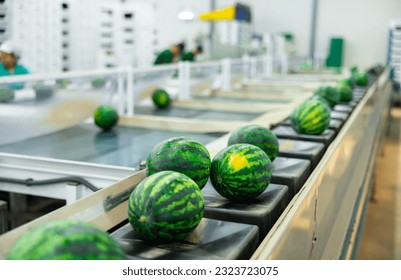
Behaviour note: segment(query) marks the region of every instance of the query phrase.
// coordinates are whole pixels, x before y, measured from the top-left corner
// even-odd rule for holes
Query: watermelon
[[[278,154],[279,150],[279,145],[277,137],[273,133],[270,129],[264,127],[259,125],[250,125],[241,127],[233,131],[230,136],[228,141],[228,145],[238,144],[243,143],[251,144],[256,146],[262,149],[269,157],[271,161],[274,161]]]
[[[53,87],[37,84],[39,85],[36,85],[32,88],[35,90],[36,98],[39,99],[45,99],[49,98],[54,95],[54,91]]]
[[[102,78],[94,78],[91,82],[93,88],[97,88],[96,89],[104,87],[106,83],[106,79]]]
[[[152,97],[152,99],[155,106],[160,109],[164,109],[170,106],[171,99],[169,94],[163,89],[157,89],[153,92]]]
[[[330,105],[327,99],[326,99],[319,95],[313,95],[309,98],[307,99],[310,100],[318,100],[320,101],[327,106],[329,110],[331,109]]]
[[[7,254],[7,259],[12,260],[117,260],[126,259],[126,255],[120,245],[105,232],[87,223],[76,220],[57,220],[41,224],[27,231],[16,241]]]
[[[245,201],[255,198],[266,190],[270,182],[272,174],[273,166],[270,159],[264,151],[258,147],[250,144],[235,144],[225,148],[216,155],[212,161],[210,178],[214,189],[222,196],[233,201]]]
[[[14,91],[10,89],[6,88],[0,88],[0,102],[7,102],[13,99],[15,95]]]
[[[93,116],[95,124],[102,129],[106,131],[111,130],[118,122],[119,117],[117,112],[114,108],[110,106],[103,105],[98,107],[95,111]]]
[[[326,99],[332,108],[340,102],[341,96],[340,92],[334,87],[328,86],[326,87],[321,87],[317,89],[314,93],[316,95],[318,95]]]
[[[349,69],[352,75],[356,74],[359,70],[358,71],[358,66],[354,65],[351,65]]]
[[[352,88],[346,83],[339,83],[337,87],[337,89],[340,93],[341,94],[341,98],[340,101],[343,102],[348,102],[352,100],[353,99],[353,95]]]
[[[199,188],[195,182],[187,176],[181,173],[173,171],[162,171],[148,177],[139,184],[132,192],[129,198],[128,218],[131,225],[135,232],[146,241],[161,242],[180,241],[186,238],[198,225],[203,217],[204,207],[204,198]]]
[[[343,84],[344,83],[351,87],[351,89],[354,88],[354,82],[352,77],[348,77],[350,78],[345,78],[338,81],[339,84]]]
[[[363,71],[361,72],[359,72],[354,75],[355,84],[359,86],[367,86],[368,84],[368,76],[367,72]]]
[[[331,119],[330,114],[330,110],[326,103],[318,98],[310,98],[296,107],[293,111],[290,118],[292,127],[299,133],[303,134],[316,135],[321,134],[324,130],[328,128]]]
[[[147,174],[151,175],[158,172],[168,170],[180,172],[186,175],[196,182],[201,190],[207,183],[210,173],[210,168],[211,162],[209,153],[205,146],[191,138],[185,137],[173,137],[157,144],[150,152],[146,160]]]

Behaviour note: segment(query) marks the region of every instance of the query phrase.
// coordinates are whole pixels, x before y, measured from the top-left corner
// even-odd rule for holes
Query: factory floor
[[[377,163],[376,174],[376,181],[373,199],[368,206],[365,224],[360,246],[359,259],[364,260],[382,260],[401,259],[401,160],[401,107],[394,107],[391,112],[391,116],[388,133],[384,143],[382,155]]]

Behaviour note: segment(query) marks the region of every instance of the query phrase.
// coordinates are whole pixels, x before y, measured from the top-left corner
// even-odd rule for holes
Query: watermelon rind
[[[88,223],[76,220],[57,220],[42,224],[32,228],[24,233],[12,246],[7,255],[7,259],[12,260],[119,260],[126,259],[126,255],[119,243],[110,237],[107,233]]]
[[[148,156],[146,162],[147,174],[151,175],[158,172],[167,170],[180,172],[186,175],[196,182],[201,190],[206,184],[209,178],[211,161],[209,152],[203,144],[189,137],[173,137],[160,142],[155,146],[153,147]]]
[[[248,125],[239,128],[235,130],[231,133],[228,141],[228,145],[238,144],[242,143],[255,145],[263,150],[269,157],[271,161],[274,161],[278,155],[279,151],[279,143],[277,138],[275,134],[269,129],[260,125]]]
[[[119,118],[119,116],[117,112],[113,107],[105,105],[101,105],[95,110],[93,115],[94,123],[100,128],[105,131],[111,130],[118,122]]]
[[[318,98],[310,98],[299,105],[294,109],[292,113],[290,118],[291,124],[295,131],[301,134],[315,135],[319,135],[325,131],[329,126],[331,118],[330,115],[330,110],[326,103],[322,101]]]
[[[354,77],[355,83],[358,86],[367,86],[368,84],[368,76],[367,72],[363,71],[356,73]]]
[[[316,95],[318,95],[326,99],[332,109],[334,107],[340,102],[341,96],[340,92],[338,92],[337,88],[330,86],[322,86],[324,87],[320,87],[313,93]]]
[[[348,102],[352,101],[353,97],[353,95],[352,88],[346,83],[339,83],[337,87],[337,89],[340,93],[341,96],[340,101],[343,102]]]
[[[171,102],[171,99],[169,94],[166,90],[162,89],[156,89],[152,94],[152,100],[154,105],[159,109],[164,109],[169,107]]]
[[[204,207],[204,199],[202,194],[196,183],[187,176],[181,173],[173,171],[162,171],[145,178],[132,192],[129,199],[128,219],[135,232],[144,240],[159,243],[180,241],[186,238],[198,225],[203,217]]]
[[[267,189],[270,183],[272,174],[273,166],[270,159],[264,151],[258,147],[250,144],[235,144],[227,147],[221,151],[213,158],[212,162],[210,179],[215,190],[222,196],[233,201],[248,201],[256,198]]]

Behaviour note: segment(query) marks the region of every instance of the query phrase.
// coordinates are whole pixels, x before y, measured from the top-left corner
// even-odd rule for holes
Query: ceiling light
[[[195,16],[193,12],[189,10],[185,10],[178,13],[178,18],[179,20],[188,21],[194,20]]]

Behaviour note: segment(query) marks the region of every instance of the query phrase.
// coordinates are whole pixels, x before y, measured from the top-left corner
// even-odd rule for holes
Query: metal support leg
[[[127,114],[130,118],[131,117],[134,115],[134,98],[135,94],[134,89],[134,75],[131,67],[128,67],[127,72],[127,86],[126,90],[127,98]]]
[[[125,99],[126,95],[124,93],[124,78],[120,73],[117,78],[117,83],[118,105],[118,111],[119,115],[124,115],[125,113],[125,103],[126,105]]]
[[[228,91],[231,90],[231,60],[228,58],[222,60],[222,90]]]
[[[0,201],[0,235],[8,231],[8,224],[7,215],[8,209],[7,211],[8,205],[7,207],[7,202],[3,201]]]
[[[16,218],[13,218],[10,222],[11,228],[15,228],[25,223],[25,221],[22,214],[26,213],[28,206],[27,199],[27,195],[16,193],[10,193],[10,213]]]

